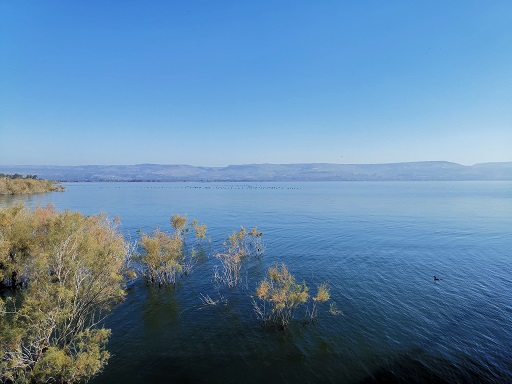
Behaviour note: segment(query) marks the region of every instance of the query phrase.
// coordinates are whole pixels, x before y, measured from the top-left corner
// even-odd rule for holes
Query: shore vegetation
[[[42,179],[38,179],[36,175],[29,175],[23,176],[19,174],[6,174],[0,173],[0,195],[9,195],[30,194],[43,193],[57,191],[63,191],[64,187],[59,183],[55,181],[51,181]]]

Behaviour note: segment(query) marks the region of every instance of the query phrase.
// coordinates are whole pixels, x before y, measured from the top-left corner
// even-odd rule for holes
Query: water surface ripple
[[[147,232],[156,226],[166,230],[172,212],[184,213],[207,224],[212,238],[212,252],[219,249],[226,236],[241,225],[248,227],[256,225],[264,231],[267,247],[266,256],[250,265],[247,287],[227,292],[228,304],[202,308],[199,293],[216,295],[211,269],[215,261],[211,254],[197,265],[191,276],[184,278],[176,289],[155,289],[140,283],[130,287],[127,298],[107,320],[113,332],[109,348],[113,355],[103,374],[94,379],[93,383],[186,382],[228,383],[232,382],[435,383],[512,383],[512,182],[334,182],[321,183],[68,183],[66,192],[26,197],[1,197],[1,205],[24,201],[30,205],[53,203],[59,209],[71,209],[93,214],[101,211],[120,216],[125,233],[135,239],[139,228]],[[323,310],[315,323],[304,326],[298,321],[285,333],[262,329],[253,315],[248,297],[269,266],[284,261],[299,281],[306,280],[312,288],[325,281],[330,284],[333,300],[344,313],[336,317]],[[433,275],[442,279],[434,283]]]

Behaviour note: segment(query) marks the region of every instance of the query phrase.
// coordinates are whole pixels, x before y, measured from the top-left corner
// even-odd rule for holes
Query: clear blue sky
[[[58,165],[155,163],[215,166],[251,163],[374,163],[433,160],[444,160],[467,164],[495,161],[512,161],[512,1],[301,1],[297,0],[247,1],[102,1],[1,0],[0,5],[0,165],[51,164]]]

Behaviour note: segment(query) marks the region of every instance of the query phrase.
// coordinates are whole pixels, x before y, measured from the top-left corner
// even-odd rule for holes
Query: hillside
[[[202,167],[186,165],[163,165],[155,164],[121,165],[54,166],[0,166],[0,172],[10,173],[35,174],[41,178],[66,182],[79,181],[233,181],[369,181],[432,180],[512,180],[512,162],[500,163],[486,163],[467,166],[449,162],[437,161],[421,162],[378,164],[262,164],[232,165],[225,167]]]

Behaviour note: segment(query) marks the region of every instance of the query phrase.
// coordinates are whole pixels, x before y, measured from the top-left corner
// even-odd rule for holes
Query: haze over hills
[[[184,165],[145,164],[131,165],[40,166],[20,166],[16,165],[0,166],[0,173],[36,174],[40,178],[68,182],[81,181],[92,182],[115,181],[248,181],[389,181],[484,180],[512,180],[512,162],[492,163],[485,163],[468,166],[442,161],[430,161],[428,162],[415,162],[380,164],[333,164],[321,163],[299,164],[260,164],[232,165],[225,167],[208,167]]]

